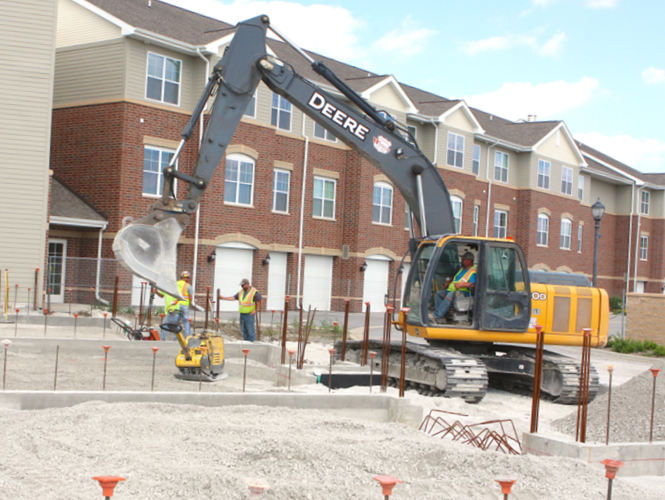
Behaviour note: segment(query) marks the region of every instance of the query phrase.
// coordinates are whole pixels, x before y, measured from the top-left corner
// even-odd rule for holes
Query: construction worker
[[[242,279],[240,285],[242,288],[238,293],[231,297],[220,296],[221,300],[239,300],[240,326],[244,341],[245,340],[252,342],[256,341],[255,328],[255,317],[257,305],[262,299],[260,294],[255,288],[251,287],[248,279]]]
[[[191,297],[190,274],[187,270],[181,273],[181,279],[177,282],[178,290],[185,300],[180,299],[158,291],[157,294],[165,299],[165,310],[166,316],[164,320],[164,324],[179,324],[181,319],[183,324],[183,329],[185,333],[185,338],[191,334],[189,318],[189,309]],[[161,333],[161,341],[166,340],[168,332],[162,328]],[[174,341],[176,339],[174,333]]]
[[[472,252],[467,252],[462,255],[462,266],[447,287],[442,290],[437,291],[435,298],[435,305],[434,318],[437,323],[442,323],[450,307],[454,298],[455,293],[459,291],[468,297],[475,287],[476,279],[476,268],[474,265],[474,256]]]

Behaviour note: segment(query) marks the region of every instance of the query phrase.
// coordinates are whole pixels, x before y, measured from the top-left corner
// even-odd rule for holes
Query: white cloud
[[[167,0],[170,4],[233,24],[263,14],[269,15],[272,24],[298,45],[311,51],[318,52],[330,57],[346,61],[357,59],[359,55],[357,31],[363,27],[363,23],[354,17],[350,11],[342,7],[319,4],[306,6],[293,2],[278,0],[236,0],[232,1],[210,0]]]
[[[656,172],[661,173],[665,172],[665,143],[659,141],[655,139],[642,138],[638,139],[628,135],[621,134],[613,136],[606,136],[596,132],[584,133],[574,134],[576,139],[588,145],[621,162],[642,172]]]
[[[562,49],[563,43],[566,39],[565,33],[558,33],[549,40],[543,45],[539,51],[540,54],[546,56],[557,56]]]
[[[534,85],[528,82],[504,83],[500,89],[489,93],[476,95],[465,98],[470,105],[501,117],[513,120],[525,118],[529,115],[537,115],[538,119],[561,118],[561,114],[568,110],[582,106],[591,100],[600,91],[600,84],[598,80],[588,77],[584,77],[577,82],[556,81]]]
[[[500,37],[498,36],[476,41],[471,41],[464,44],[463,51],[470,55],[474,55],[483,52],[501,50],[522,46],[533,47],[537,47],[537,41],[535,37],[522,35],[508,35]]]
[[[585,5],[590,8],[613,8],[617,6],[620,0],[585,0]]]
[[[652,66],[642,72],[641,75],[644,81],[648,84],[654,84],[665,83],[665,70],[659,69]]]
[[[423,52],[430,40],[438,31],[425,28],[416,28],[408,16],[402,23],[401,28],[391,31],[373,44],[372,49],[381,52],[386,51],[405,56],[411,56]]]

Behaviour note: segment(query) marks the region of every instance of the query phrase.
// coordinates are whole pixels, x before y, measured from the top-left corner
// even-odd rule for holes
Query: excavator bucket
[[[176,274],[176,252],[178,239],[184,227],[174,218],[168,218],[160,222],[153,224],[148,224],[138,221],[128,224],[119,231],[114,240],[113,247],[116,257],[127,270],[149,282],[158,289],[170,295],[184,300],[177,287]]]

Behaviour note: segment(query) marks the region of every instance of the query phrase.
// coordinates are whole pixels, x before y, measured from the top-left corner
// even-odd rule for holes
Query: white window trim
[[[173,106],[180,107],[181,103],[182,85],[182,76],[184,72],[184,61],[180,60],[154,52],[148,52],[146,57],[145,86],[145,90],[144,94],[146,100],[153,102],[158,102],[167,105]],[[180,63],[180,80],[178,83],[178,103],[176,104],[164,101],[163,99],[164,93],[164,84],[162,87],[162,99],[160,100],[155,99],[148,97],[148,79],[150,75],[148,73],[149,59],[151,54],[157,56],[161,57],[165,59],[171,59]],[[164,75],[162,75],[162,82],[166,81]],[[165,65],[164,66],[164,72],[165,70]]]
[[[252,164],[252,181],[250,193],[250,203],[246,204],[238,202],[232,202],[226,201],[226,196],[224,196],[224,205],[248,208],[254,208],[254,203],[253,205],[256,180],[256,163],[254,159],[246,155],[238,153],[234,153],[226,156],[226,161],[233,159],[237,159],[237,161],[243,161]],[[224,191],[225,193],[226,173],[226,166],[225,164],[224,177]],[[238,178],[236,192],[236,200],[238,197],[237,195],[240,182]]]
[[[578,253],[582,253],[583,230],[583,228],[584,226],[580,224],[579,226],[578,224]]]
[[[580,175],[578,177],[578,198],[579,198],[581,202],[584,198],[584,187],[585,183],[584,176]]]
[[[550,191],[551,181],[551,164],[549,161],[541,160],[539,159],[537,175],[537,188]],[[540,170],[541,164],[547,167],[547,175],[541,173]],[[547,187],[540,185],[541,174],[542,176],[542,178],[547,180]],[[545,184],[545,182],[542,183]]]
[[[273,95],[271,98],[271,126],[275,127],[276,130],[280,130],[286,132],[290,132],[292,131],[294,115],[293,109],[293,105],[287,100],[280,95],[273,92]],[[273,96],[277,95],[278,99],[278,107],[280,100],[284,100],[291,105],[291,110],[290,112],[291,116],[289,122],[289,126],[288,130],[279,127],[279,113],[282,111],[280,107],[275,108],[273,104]],[[278,115],[276,124],[272,125],[272,110],[277,109]]]
[[[574,174],[573,169],[568,167],[562,166],[561,175],[561,193],[568,196],[572,196],[573,188],[573,184]],[[565,173],[570,171],[570,182],[565,181]],[[570,186],[570,193],[566,192],[564,189],[564,182]]]
[[[414,142],[410,142],[410,138],[407,133],[406,141],[415,146],[415,145],[417,141],[417,129],[415,126],[411,125],[407,125],[407,130],[411,132],[413,137]]]
[[[473,146],[472,167],[472,172],[474,175],[479,176],[480,174],[480,164],[481,150],[480,145],[474,144]],[[474,170],[474,164],[476,161],[476,150],[478,154],[477,162],[478,164],[478,168],[476,173]]]
[[[463,211],[463,207],[464,203],[462,198],[458,196],[451,196],[450,198],[453,211],[452,213],[454,222],[458,219],[454,216],[455,211],[453,202],[458,202],[460,207],[459,222],[459,231],[455,230],[457,235],[462,234]]]
[[[500,151],[495,151],[494,174],[494,180],[501,183],[505,184],[509,184],[509,158],[510,158],[508,154]],[[506,181],[501,180],[500,175],[497,179],[497,158],[500,157],[504,157],[504,156],[508,159],[507,164],[505,168],[506,172]],[[499,169],[502,170],[504,169],[503,165],[498,165]]]
[[[549,217],[545,214],[539,214],[537,220],[537,247],[548,247],[549,241]],[[548,221],[546,223],[547,226],[545,231],[540,231],[540,219]],[[538,236],[544,232],[545,236],[545,244],[538,243]]]
[[[648,236],[641,235],[640,238],[640,253],[639,260],[642,261],[647,261],[648,259]],[[642,244],[645,243],[644,245]]]
[[[252,98],[254,101],[255,106],[254,107],[254,114],[250,115],[243,113],[243,117],[246,118],[255,119],[257,118],[258,104],[258,88],[257,88],[254,93]]]
[[[479,222],[479,207],[478,205],[474,205],[473,218],[473,236],[476,237],[478,236]]]
[[[156,146],[149,144],[144,144],[144,155],[146,149],[150,149],[160,151],[160,160],[161,158],[161,153],[168,153],[175,154],[175,150],[167,148]],[[162,193],[157,194],[145,193],[144,194],[142,190],[142,197],[146,198],[157,199],[162,198]],[[163,188],[164,181],[162,172],[159,172],[158,185],[158,189],[161,191]],[[173,180],[173,191],[177,194],[177,180],[175,177]],[[174,166],[177,171],[178,159],[174,165]],[[145,175],[145,168],[142,168],[142,174]],[[145,162],[145,156],[144,159]],[[143,176],[142,179],[143,182]],[[142,188],[143,191],[143,185]]]
[[[315,219],[328,220],[335,220],[336,210],[336,179],[327,177],[319,176],[314,176],[313,184],[316,180],[320,180],[324,182],[324,187],[323,192],[325,195],[325,182],[328,181],[333,182],[334,186],[333,195],[333,213],[332,217],[327,217],[323,215],[314,215],[314,208],[312,204],[312,217]],[[314,187],[312,184],[312,193],[313,197],[312,199],[312,203],[314,202]],[[322,202],[322,214],[324,205]],[[326,201],[326,198],[322,198],[322,200]]]
[[[392,185],[386,182],[376,182],[373,187],[373,191],[377,187],[384,189],[389,189],[391,192],[391,198],[390,213],[389,222],[380,222],[374,221],[372,213],[372,224],[376,225],[387,226],[392,226],[393,203],[394,197],[394,189]],[[372,198],[372,212],[375,205]],[[378,206],[382,208],[385,206],[381,204]],[[380,209],[380,215],[382,212]]]
[[[565,250],[571,250],[572,241],[572,220],[565,218],[561,218],[560,235],[560,249]],[[564,227],[566,224],[570,230],[567,235],[568,239],[568,247],[561,245],[565,242]]]
[[[650,207],[650,192],[646,191],[642,191],[641,193],[640,202],[640,213],[643,215],[649,215]],[[644,206],[646,206],[646,210],[644,210]],[[646,203],[644,200],[646,196]]]
[[[323,140],[328,142],[335,143],[337,142],[337,139],[330,130],[319,124],[318,122],[314,121],[313,129],[312,130],[313,138],[320,140]],[[324,131],[324,137],[320,137],[316,135],[316,128],[317,126],[322,128]],[[332,140],[327,137],[328,135],[332,137]]]
[[[290,190],[290,183],[291,171],[287,170],[275,168],[273,171],[273,189],[272,212],[278,214],[289,215]],[[275,178],[278,172],[287,174],[288,178],[286,194],[286,211],[277,210],[275,207],[276,198],[275,196],[276,192],[275,185]]]
[[[448,132],[448,140],[446,152],[446,159],[447,165],[457,168],[462,169],[464,168],[464,150],[465,136],[451,132]],[[451,149],[455,154],[455,159],[457,153],[461,153],[462,157],[461,164],[460,166],[453,164],[448,163],[448,152],[451,151],[449,144],[450,144],[450,139],[452,135],[454,138],[454,147],[457,148],[457,137],[462,137],[462,148],[461,152],[456,149]]]
[[[493,232],[494,238],[499,238],[504,239],[507,237],[508,211],[495,209],[494,212],[494,225]],[[498,226],[496,223],[497,218],[497,214],[505,214],[505,226]],[[497,228],[505,230],[505,235],[503,236],[499,235],[495,235]],[[500,221],[500,216],[499,219]]]
[[[411,215],[410,208],[408,204],[409,203],[405,203],[405,217],[404,230],[406,231],[410,231],[410,225],[412,221],[412,220],[410,216]]]

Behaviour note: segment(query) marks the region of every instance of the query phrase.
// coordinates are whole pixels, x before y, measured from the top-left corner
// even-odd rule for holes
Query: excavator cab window
[[[408,319],[409,323],[414,324],[422,324],[421,315],[421,297],[425,287],[425,282],[426,276],[432,256],[436,248],[435,244],[430,244],[421,246],[414,259],[414,264],[411,268],[405,293],[405,306],[409,308]]]

